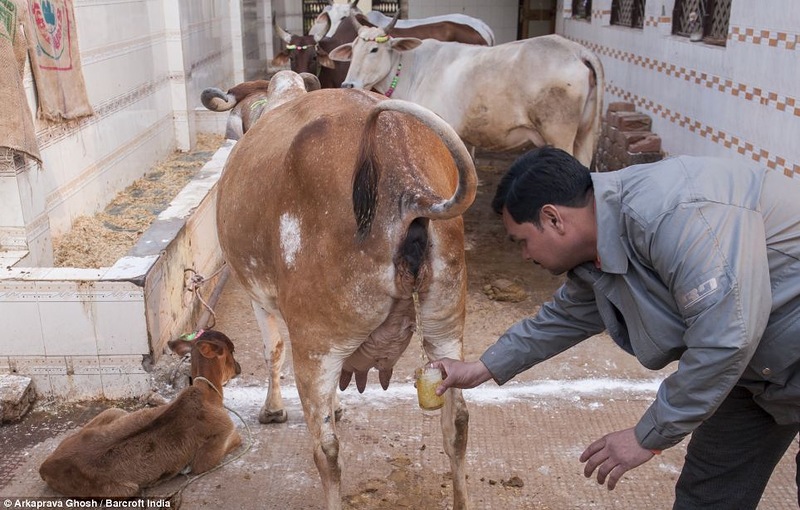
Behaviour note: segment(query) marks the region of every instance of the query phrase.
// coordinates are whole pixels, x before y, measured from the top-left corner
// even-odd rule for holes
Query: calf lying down
[[[173,477],[188,466],[192,473],[202,473],[217,465],[225,455],[241,444],[241,439],[223,405],[222,386],[242,371],[233,356],[234,345],[226,335],[213,330],[201,331],[190,340],[181,339],[169,341],[170,350],[182,356],[191,351],[191,375],[193,384],[185,389],[170,403],[160,407],[143,409],[133,412],[115,408],[105,410],[74,434],[66,438],[43,463],[39,470],[41,478],[54,490],[71,497],[130,497],[138,494],[141,489]]]

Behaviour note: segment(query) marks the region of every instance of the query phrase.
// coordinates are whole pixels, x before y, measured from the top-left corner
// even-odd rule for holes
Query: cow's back
[[[219,184],[218,205],[218,231],[225,257],[250,294],[267,308],[319,310],[322,316],[316,318],[329,329],[328,334],[366,334],[385,318],[390,303],[388,298],[398,293],[393,260],[413,218],[401,218],[403,195],[423,187],[449,197],[456,186],[456,169],[448,150],[425,126],[409,116],[391,112],[383,113],[377,122],[374,149],[381,172],[375,217],[367,237],[360,240],[353,208],[353,178],[358,151],[368,113],[383,97],[364,91],[325,89],[304,96],[269,112],[233,149]],[[438,222],[431,235],[450,229],[461,230],[461,218]],[[305,316],[303,325],[308,326],[312,318]],[[416,172],[404,171],[413,166]]]

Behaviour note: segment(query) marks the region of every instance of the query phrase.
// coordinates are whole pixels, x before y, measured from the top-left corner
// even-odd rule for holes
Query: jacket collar
[[[593,172],[591,176],[594,188],[597,228],[597,248],[602,272],[617,274],[623,274],[627,272],[628,260],[623,242],[621,191],[622,184],[617,172],[599,173]]]

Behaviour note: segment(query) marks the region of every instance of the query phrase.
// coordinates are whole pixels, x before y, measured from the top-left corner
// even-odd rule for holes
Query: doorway
[[[555,33],[556,8],[557,0],[519,0],[519,23],[517,37],[519,39],[523,39]]]

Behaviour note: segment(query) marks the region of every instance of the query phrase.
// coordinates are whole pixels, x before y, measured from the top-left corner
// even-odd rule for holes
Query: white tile
[[[85,268],[54,267],[49,269],[45,279],[59,282],[68,281],[94,281],[99,280],[106,271],[105,269]]]
[[[103,398],[103,392],[102,377],[98,374],[92,375],[51,375],[48,377],[51,388],[51,395],[70,401]]]
[[[65,359],[68,374],[79,375],[100,375],[100,369],[98,356],[66,356]]]
[[[93,303],[70,300],[58,301],[53,300],[39,302],[42,325],[42,333],[47,355],[97,355],[97,348],[94,320],[96,319],[96,311]]]
[[[129,373],[116,375],[106,374],[101,375],[103,390],[103,396],[108,399],[118,399],[137,398],[150,392],[152,386],[149,374],[130,374]]]
[[[40,318],[39,305],[36,301],[0,301],[0,314],[3,332],[3,339],[0,345],[0,355],[7,356],[29,356],[42,355],[46,354]]]
[[[149,352],[149,347],[147,341],[148,335],[145,317],[144,300],[136,302],[97,302],[94,306],[95,313],[94,317],[97,353],[101,355],[126,355],[145,354]]]
[[[24,375],[31,377],[38,377],[56,375],[67,375],[67,369],[66,360],[64,356],[10,356],[9,360],[15,369],[17,374]]]
[[[150,255],[146,256],[127,256],[119,259],[102,277],[106,280],[125,280],[138,279],[144,277],[159,258],[159,255]]]

